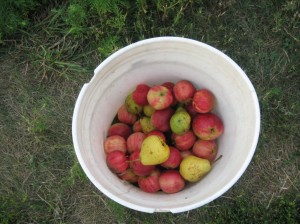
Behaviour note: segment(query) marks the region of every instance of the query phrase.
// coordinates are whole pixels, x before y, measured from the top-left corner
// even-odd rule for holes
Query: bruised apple
[[[149,193],[154,193],[160,190],[159,178],[160,174],[160,170],[159,169],[155,169],[147,176],[142,176],[138,178],[138,185],[142,191]]]
[[[173,97],[172,93],[167,87],[159,85],[158,85],[150,88],[147,95],[147,99],[150,105],[156,110],[161,110],[167,108],[171,105],[173,101]]]
[[[125,153],[120,151],[115,151],[108,153],[106,158],[107,166],[115,173],[121,173],[125,171],[128,167],[128,165],[127,158]]]
[[[195,109],[192,103],[193,102],[190,102],[186,104],[185,107],[186,110],[190,115],[193,119],[198,113]]]
[[[151,117],[151,122],[156,129],[160,131],[165,132],[170,130],[170,120],[173,114],[174,114],[174,110],[170,107],[167,108],[162,110],[158,110],[154,111],[154,112]]]
[[[175,84],[172,82],[166,82],[160,85],[167,87],[169,90],[173,91],[173,88]]]
[[[132,128],[133,132],[142,132],[142,127],[140,121],[141,120],[137,120],[133,125]]]
[[[173,104],[172,102],[171,106],[175,106],[179,103],[178,102],[175,97],[174,95],[173,88],[175,84],[172,82],[166,82],[161,85],[164,86],[168,88],[172,93],[173,97]]]
[[[206,140],[214,140],[218,138],[223,132],[224,130],[224,126],[222,121],[216,114],[210,113],[206,113],[204,114],[200,114],[196,115],[192,122],[192,128],[195,135],[201,139]]]
[[[108,131],[108,136],[118,135],[126,139],[128,138],[128,137],[132,132],[131,128],[126,124],[122,123],[114,123],[116,124],[112,124]]]
[[[136,87],[136,88],[132,94],[132,98],[135,103],[139,105],[144,106],[148,104],[147,97],[148,92],[150,88],[148,85],[144,84],[138,84]]]
[[[182,159],[182,157],[179,150],[174,147],[171,146],[169,147],[170,151],[170,155],[168,159],[164,162],[159,165],[163,166],[165,168],[170,169],[174,169],[178,167],[179,166]]]
[[[159,184],[162,191],[169,194],[178,192],[184,189],[185,185],[185,181],[181,175],[180,175],[179,171],[175,170],[167,170],[163,172],[162,173],[159,177]]]
[[[171,137],[174,142],[175,146],[180,150],[185,151],[191,149],[194,144],[196,140],[196,136],[194,135],[193,131],[190,130],[185,133],[181,135],[180,135],[173,133]]]
[[[198,139],[193,146],[192,150],[193,154],[201,158],[203,158],[208,160],[211,162],[215,159],[218,152],[218,148],[217,144],[215,140],[204,140]]]
[[[137,115],[130,113],[127,109],[124,103],[119,109],[117,115],[119,121],[123,123],[131,125],[135,123],[134,122],[137,120]]]
[[[186,80],[180,80],[174,85],[173,90],[174,95],[177,101],[182,102],[187,102],[191,101],[196,90],[194,86],[190,81]]]
[[[213,94],[210,90],[206,89],[199,89],[201,90],[197,90],[193,97],[193,99],[192,103],[195,110],[200,113],[207,113],[213,110],[215,105],[215,98]]]
[[[134,151],[142,149],[141,148],[141,146],[143,141],[146,137],[146,135],[144,133],[140,132],[135,132],[131,134],[128,138],[126,142],[127,144],[127,149],[129,153],[133,153]]]
[[[108,153],[115,151],[120,151],[124,153],[127,151],[126,140],[122,137],[118,135],[112,135],[114,136],[110,136],[105,139],[104,146],[105,152]]]

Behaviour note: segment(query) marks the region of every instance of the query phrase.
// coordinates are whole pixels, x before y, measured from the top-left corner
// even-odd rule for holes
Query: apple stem
[[[219,156],[219,157],[212,162],[212,164],[214,164],[224,156],[222,155]]]

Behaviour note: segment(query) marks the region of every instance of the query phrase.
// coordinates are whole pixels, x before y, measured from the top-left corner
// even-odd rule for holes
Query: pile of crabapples
[[[210,172],[212,165],[217,159],[218,149],[217,138],[223,133],[224,129],[222,120],[213,111],[216,105],[216,100],[214,95],[209,89],[196,89],[193,83],[187,80],[181,80],[176,83],[168,82],[153,86],[149,86],[143,83],[137,85],[134,91],[128,94],[124,100],[124,104],[119,107],[114,121],[108,131],[108,135],[104,143],[104,148],[106,156],[106,161],[108,168],[120,178],[133,184],[138,187],[143,191],[150,193],[154,193],[160,191],[167,193],[175,193],[183,190],[188,182],[197,182]]]

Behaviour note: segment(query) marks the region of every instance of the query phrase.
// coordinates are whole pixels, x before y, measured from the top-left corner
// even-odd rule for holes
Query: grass
[[[177,0],[157,1],[105,1],[101,4],[91,1],[75,1],[51,2],[40,11],[34,13],[27,29],[21,29],[14,35],[4,37],[0,49],[0,141],[1,145],[0,170],[0,223],[197,223],[240,223],[298,223],[300,211],[299,155],[300,102],[299,50],[300,42],[299,25],[300,21],[299,2],[294,0],[276,1],[236,1],[232,0],[216,1]],[[220,49],[236,61],[246,72],[256,89],[260,102],[262,117],[261,135],[254,158],[245,173],[231,189],[218,199],[203,207],[179,214],[145,214],[128,209],[112,201],[98,191],[90,182],[82,171],[74,153],[71,136],[71,122],[73,109],[76,98],[83,84],[91,78],[93,69],[110,54],[128,44],[142,39],[162,35],[182,36],[202,41]]]

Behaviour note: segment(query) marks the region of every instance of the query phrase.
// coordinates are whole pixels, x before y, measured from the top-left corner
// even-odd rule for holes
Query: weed
[[[4,224],[15,223],[19,221],[17,220],[23,220],[28,219],[28,217],[26,213],[24,213],[24,211],[28,205],[28,195],[24,194],[22,195],[18,195],[10,196],[3,194],[1,194],[0,199],[0,222]]]
[[[101,47],[98,48],[99,52],[105,57],[107,57],[111,54],[116,51],[120,48],[119,38],[116,36],[110,36],[112,37],[108,37],[102,41],[104,42],[101,43]]]
[[[86,13],[84,9],[81,5],[77,4],[72,4],[68,7],[67,12],[67,18],[66,22],[72,25],[73,26],[81,26],[85,24],[86,20]]]
[[[68,177],[67,181],[70,185],[74,185],[77,181],[86,181],[87,179],[87,178],[80,165],[78,162],[75,162],[71,168],[70,171],[70,175]]]
[[[6,0],[8,1],[1,1],[0,6],[0,41],[2,41],[2,39],[8,35],[14,34],[17,30],[18,28],[22,28],[27,27],[29,23],[28,14],[30,11],[34,9],[38,5],[38,1],[34,0],[22,1],[24,0],[12,1]]]
[[[124,223],[126,220],[126,211],[125,207],[111,200],[108,200],[108,204],[109,208],[110,209],[112,214],[114,214],[115,218],[118,224],[119,223]]]

